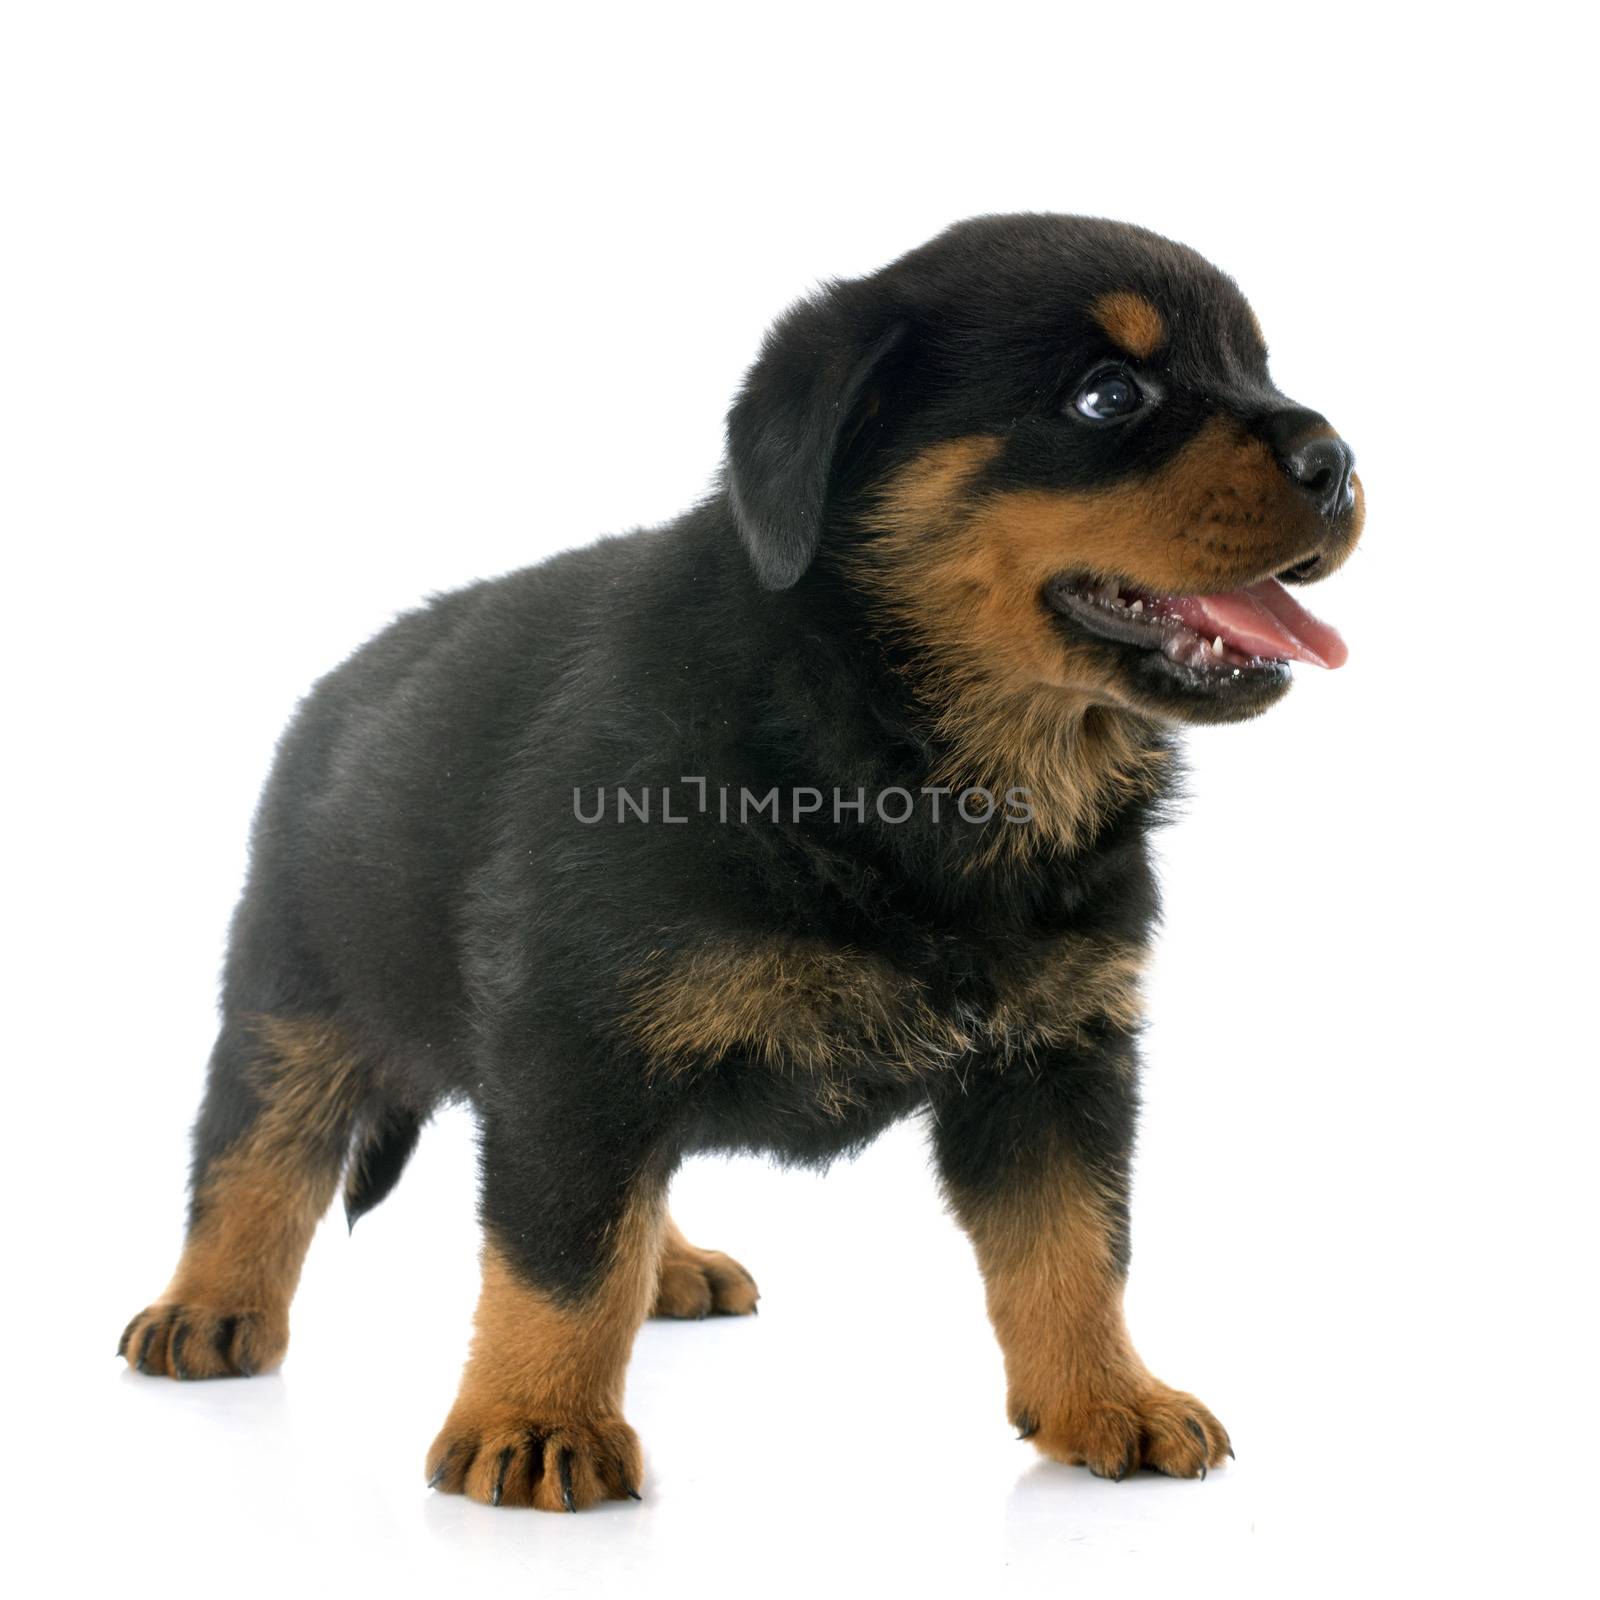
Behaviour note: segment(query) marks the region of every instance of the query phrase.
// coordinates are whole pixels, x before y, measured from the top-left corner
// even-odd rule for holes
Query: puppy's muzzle
[[[1265,434],[1285,475],[1315,511],[1325,531],[1319,547],[1279,574],[1282,579],[1300,584],[1316,580],[1340,564],[1360,534],[1360,519],[1354,451],[1319,414],[1296,407],[1277,413],[1268,422]]]

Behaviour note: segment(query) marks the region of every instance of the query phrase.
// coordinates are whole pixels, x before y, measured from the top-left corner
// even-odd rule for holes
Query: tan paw
[[[428,1453],[428,1485],[445,1493],[460,1493],[486,1504],[575,1512],[605,1499],[639,1499],[643,1460],[636,1434],[620,1416],[562,1420],[524,1415],[509,1407],[470,1414],[454,1411]]]
[[[1030,1438],[1043,1453],[1059,1462],[1087,1465],[1095,1475],[1119,1481],[1141,1466],[1174,1477],[1205,1477],[1208,1470],[1234,1454],[1227,1431],[1198,1399],[1153,1381],[1150,1385],[1126,1393],[1100,1395],[1053,1415],[1022,1408],[1016,1420],[1021,1437]]]
[[[657,1317],[697,1319],[713,1314],[742,1315],[756,1312],[759,1291],[752,1277],[739,1263],[721,1252],[700,1249],[673,1241],[664,1252],[652,1315]]]
[[[232,1309],[185,1303],[158,1302],[138,1314],[123,1332],[116,1353],[142,1374],[187,1380],[254,1375],[281,1361],[289,1340],[286,1312]]]

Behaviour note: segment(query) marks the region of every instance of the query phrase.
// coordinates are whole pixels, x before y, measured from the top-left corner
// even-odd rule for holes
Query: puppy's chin
[[[1282,699],[1292,686],[1293,674],[1287,663],[1260,660],[1243,666],[1186,665],[1143,651],[1138,658],[1119,661],[1116,675],[1132,707],[1162,721],[1191,725],[1241,722],[1261,714]]]

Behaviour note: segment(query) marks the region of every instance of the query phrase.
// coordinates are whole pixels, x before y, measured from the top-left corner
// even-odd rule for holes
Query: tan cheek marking
[[[1097,323],[1124,352],[1138,359],[1148,358],[1167,341],[1166,324],[1159,310],[1145,297],[1130,291],[1115,291],[1101,296],[1092,304],[1091,313]]]
[[[971,526],[983,535],[992,561],[1003,561],[1041,589],[1051,577],[1073,568],[1132,580],[1160,593],[1233,586],[1277,556],[1300,548],[1311,511],[1298,500],[1265,443],[1220,418],[1208,424],[1173,460],[1152,476],[1107,488],[1085,491],[1024,490],[1005,492],[978,503]]]
[[[982,674],[993,681],[1080,689],[1099,699],[1110,686],[1098,669],[1074,656],[1044,612],[1039,599],[1048,580],[1072,568],[1132,579],[1160,592],[1227,586],[1263,565],[1270,547],[1297,548],[1296,530],[1307,513],[1297,504],[1265,444],[1220,418],[1203,429],[1168,465],[1148,479],[1091,491],[1019,490],[970,495],[966,486],[1002,447],[1002,440],[982,436],[938,445],[913,462],[883,492],[873,518],[881,533],[852,563],[920,637],[949,655],[982,662]]]
[[[974,435],[945,441],[922,452],[895,476],[880,497],[880,513],[874,520],[903,539],[945,528],[965,503],[965,492],[972,478],[1000,454],[1005,439],[991,435]]]
[[[1001,438],[977,436],[937,445],[908,465],[882,492],[872,518],[875,533],[847,564],[852,579],[872,597],[881,629],[916,646],[912,671],[922,695],[934,709],[949,749],[933,780],[954,785],[981,784],[999,796],[1016,787],[1028,790],[1035,822],[994,829],[972,861],[974,869],[999,856],[1051,844],[1072,848],[1122,800],[1158,786],[1169,758],[1147,723],[1121,714],[1119,685],[1089,651],[1064,642],[1040,603],[1043,582],[1064,566],[1059,505],[1050,520],[1041,512],[1017,539],[998,512],[1001,500],[972,494],[971,481],[1004,448]]]

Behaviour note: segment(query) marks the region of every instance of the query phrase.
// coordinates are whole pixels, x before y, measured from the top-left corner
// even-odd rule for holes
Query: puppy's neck
[[[788,636],[770,682],[765,724],[776,733],[793,780],[827,790],[947,792],[941,841],[929,841],[913,821],[890,831],[911,853],[933,846],[967,872],[1054,856],[1076,856],[1093,845],[1120,815],[1158,800],[1176,777],[1174,741],[1162,727],[1087,690],[946,673],[911,641],[886,639],[845,603],[828,612],[829,626],[804,628]],[[977,790],[971,809],[981,813],[992,798],[997,819],[982,825],[948,824],[958,797]],[[1025,822],[1000,819],[1026,811]]]

